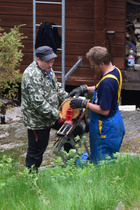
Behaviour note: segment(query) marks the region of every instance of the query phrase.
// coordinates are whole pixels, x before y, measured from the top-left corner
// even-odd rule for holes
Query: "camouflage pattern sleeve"
[[[66,98],[68,95],[68,94],[64,89],[62,86],[63,85],[59,82],[58,82],[53,70],[51,70],[51,75],[55,84],[56,88],[55,86],[58,96],[59,102],[60,104],[63,103],[63,102]]]
[[[59,101],[58,94],[52,83],[48,77],[47,75],[43,75],[39,68],[37,68],[37,65],[33,62],[25,71],[23,75],[22,84],[22,100],[21,105],[23,120],[25,126],[31,129],[41,129],[47,127],[51,127],[59,117],[58,106],[59,108]]]
[[[62,88],[62,84],[59,82],[57,82],[57,86],[58,96],[61,104],[64,100],[65,100],[68,95],[68,93]]]

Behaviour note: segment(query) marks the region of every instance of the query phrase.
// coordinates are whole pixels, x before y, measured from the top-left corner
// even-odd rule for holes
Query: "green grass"
[[[52,168],[45,168],[37,174],[33,173],[29,174],[28,170],[20,171],[18,165],[11,159],[4,156],[0,163],[0,169],[1,173],[0,182],[0,210],[20,210],[24,209],[35,210],[44,210],[48,209],[55,210],[100,210],[104,209],[114,210],[120,202],[124,205],[125,209],[140,209],[140,203],[139,199],[140,191],[140,161],[139,157],[134,157],[119,154],[117,160],[113,163],[108,164],[106,161],[102,161],[100,165],[96,167],[88,163],[83,164],[82,167],[75,167],[75,161],[71,159],[67,164],[60,164],[56,163]]]
[[[18,163],[19,166],[23,169],[25,165],[25,156],[22,155],[25,154],[27,150],[27,146],[23,146],[21,147],[14,148],[7,150],[3,151],[5,152],[0,152],[0,160],[2,160],[3,155],[5,155],[10,158],[17,163]]]

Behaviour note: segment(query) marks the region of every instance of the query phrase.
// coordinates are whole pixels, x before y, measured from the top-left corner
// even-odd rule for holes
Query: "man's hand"
[[[83,94],[88,92],[88,90],[87,85],[83,85],[74,89],[69,93],[68,97],[75,96],[76,98]]]
[[[61,119],[60,117],[57,121],[58,124],[63,125],[65,121],[66,120]]]
[[[84,100],[79,98],[77,99],[75,99],[71,100],[70,105],[70,106],[72,109],[81,108],[88,108],[88,106],[89,100],[85,99]]]

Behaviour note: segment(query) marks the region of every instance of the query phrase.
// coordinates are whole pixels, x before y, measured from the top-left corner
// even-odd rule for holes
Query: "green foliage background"
[[[18,83],[22,82],[21,81],[21,75],[18,68],[20,65],[20,61],[21,63],[23,55],[22,51],[22,48],[25,46],[22,44],[22,40],[26,38],[27,38],[24,34],[19,32],[20,28],[25,24],[21,25],[12,27],[9,33],[5,32],[3,28],[0,27],[0,95],[1,95],[8,99],[14,99],[18,90]]]

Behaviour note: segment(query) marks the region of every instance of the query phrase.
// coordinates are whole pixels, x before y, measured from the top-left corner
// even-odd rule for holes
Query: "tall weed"
[[[5,178],[0,178],[0,179],[4,184],[0,186],[0,203],[1,209],[21,209],[32,209],[36,210],[40,209],[42,210],[46,209],[57,210],[63,209],[70,210],[91,210],[100,210],[105,209],[114,210],[120,202],[124,205],[125,209],[133,209],[133,207],[140,206],[139,198],[140,188],[140,163],[139,157],[131,157],[127,155],[119,155],[113,164],[108,161],[103,161],[96,167],[87,161],[80,167],[76,166],[74,158],[70,160],[65,164],[58,164],[50,168],[45,168],[37,174],[35,173],[29,173],[28,169],[21,172],[15,167],[15,172],[11,171],[9,164],[9,172],[11,176],[2,170]]]

